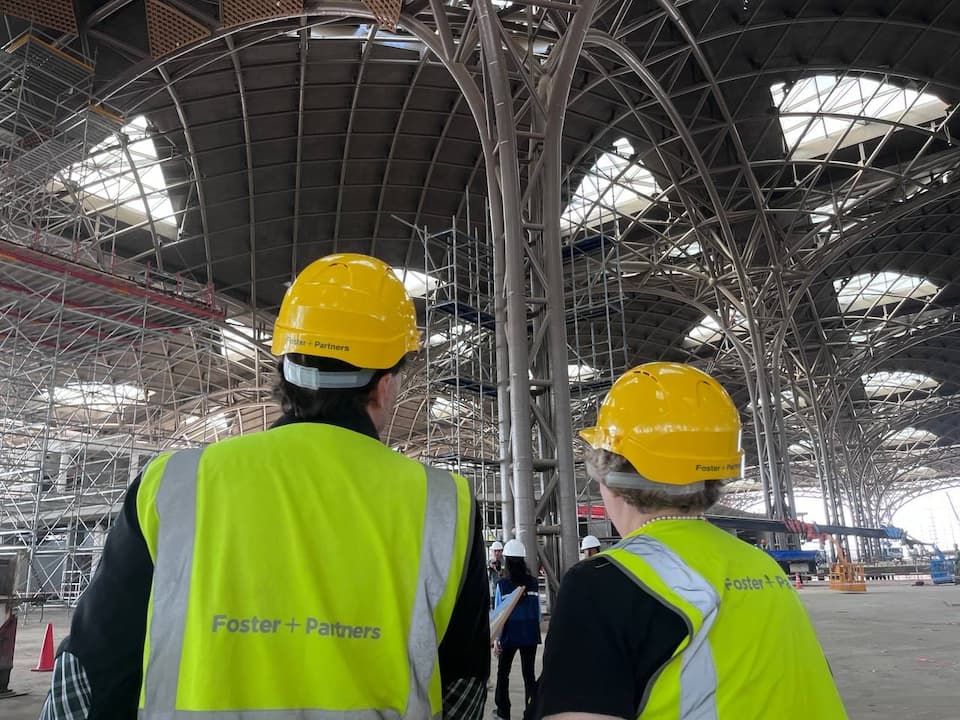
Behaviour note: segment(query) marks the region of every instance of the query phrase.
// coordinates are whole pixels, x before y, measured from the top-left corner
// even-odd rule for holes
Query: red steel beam
[[[225,310],[207,308],[149,289],[135,282],[78,264],[50,254],[29,249],[4,240],[0,240],[0,258],[2,258],[56,273],[60,273],[121,293],[147,299],[151,302],[204,318],[219,321],[224,321],[226,314]]]

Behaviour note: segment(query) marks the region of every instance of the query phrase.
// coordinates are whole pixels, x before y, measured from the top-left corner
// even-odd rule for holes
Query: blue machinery
[[[955,583],[957,576],[957,561],[946,557],[936,545],[921,542],[912,538],[902,529],[890,526],[878,528],[870,528],[850,526],[825,525],[792,520],[783,520],[763,518],[718,516],[708,516],[707,519],[716,526],[727,529],[751,530],[757,532],[792,533],[810,540],[818,539],[824,536],[857,536],[893,540],[899,540],[908,545],[918,545],[932,547],[934,556],[930,561],[930,571],[931,579],[934,584],[944,584]],[[816,572],[817,555],[816,551],[784,550],[768,551],[787,572],[793,572],[791,566],[807,564],[811,573]]]
[[[956,568],[956,560],[946,558],[941,550],[936,545],[932,545],[935,557],[930,560],[930,573],[933,584],[947,584],[956,582],[957,575]],[[922,545],[925,543],[918,543]]]

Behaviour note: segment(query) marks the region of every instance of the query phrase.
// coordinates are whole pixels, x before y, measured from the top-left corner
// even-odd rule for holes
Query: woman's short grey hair
[[[723,480],[710,480],[696,484],[696,490],[689,493],[678,493],[671,487],[672,492],[662,492],[652,488],[625,488],[612,486],[606,482],[606,476],[610,473],[636,474],[636,471],[626,458],[606,450],[587,447],[585,454],[585,460],[587,471],[591,478],[605,485],[611,493],[623,499],[630,505],[644,512],[650,512],[662,510],[675,510],[686,513],[706,511],[718,501],[722,493]]]

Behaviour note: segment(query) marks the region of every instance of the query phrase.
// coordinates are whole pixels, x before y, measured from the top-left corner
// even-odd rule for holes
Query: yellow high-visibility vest
[[[806,611],[790,581],[771,557],[703,520],[659,520],[646,525],[603,554],[640,585],[685,618],[689,633],[667,664],[646,689],[638,717],[647,720],[809,720],[845,720],[847,716],[827,662]]]
[[[139,717],[195,720],[256,717],[354,720],[440,717],[442,702],[437,651],[449,622],[465,570],[473,532],[474,502],[465,478],[423,466],[364,435],[327,424],[298,423],[156,458],[144,472],[137,498],[138,519],[155,567],[148,617]]]

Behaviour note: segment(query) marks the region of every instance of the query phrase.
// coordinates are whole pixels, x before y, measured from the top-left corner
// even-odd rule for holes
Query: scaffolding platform
[[[25,32],[0,50],[0,77],[5,77],[10,91],[0,95],[0,129],[11,144],[3,158],[2,186],[8,191],[13,189],[17,182],[24,181],[33,189],[43,186],[49,178],[64,168],[82,160],[85,147],[95,146],[115,128],[103,127],[103,123],[88,123],[89,108],[89,92],[94,76],[94,67],[87,62],[51,45],[29,32]]]
[[[436,303],[434,306],[435,311],[453,316],[460,320],[464,320],[480,327],[491,330],[495,329],[495,317],[491,314],[472,307],[465,303],[453,300]]]
[[[31,248],[0,239],[0,258],[3,262],[0,271],[0,295],[35,295],[56,305],[62,305],[66,311],[115,325],[165,331],[188,326],[200,322],[223,322],[225,309],[201,299],[202,289],[198,286],[195,294],[169,289],[161,276],[144,281],[107,272],[43,250]],[[56,292],[49,292],[50,278],[56,278]],[[66,324],[62,329],[72,333],[72,326]],[[85,330],[81,335],[90,334]]]
[[[448,376],[437,378],[437,382],[447,385],[455,389],[459,388],[476,394],[494,398],[497,396],[497,388],[495,384],[461,376]]]
[[[494,466],[498,467],[501,461],[499,458],[486,458],[454,453],[442,453],[437,455],[425,456],[422,459],[429,464],[440,464],[447,463],[462,466],[485,467]]]

